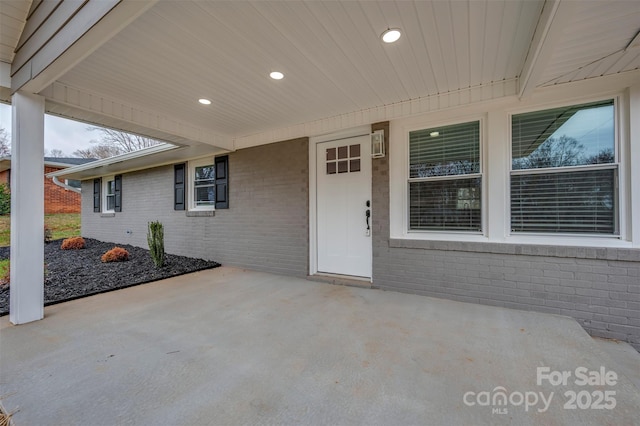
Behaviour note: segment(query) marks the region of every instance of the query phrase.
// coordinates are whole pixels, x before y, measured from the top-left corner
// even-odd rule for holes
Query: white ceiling
[[[534,33],[542,21],[543,0],[395,1],[160,1],[59,79],[61,84],[151,111],[220,135],[237,138],[352,113],[504,81],[517,81],[523,71],[528,53],[534,48]],[[640,49],[623,50],[640,29],[640,1],[569,1],[571,12],[558,36],[553,39],[552,51],[534,86],[541,86],[640,69]],[[387,46],[378,38],[386,28],[400,27],[404,33],[399,42]],[[31,1],[0,0],[17,10],[24,11]],[[285,78],[278,82],[267,77],[271,70],[283,71]],[[207,108],[196,102],[201,96],[214,101]],[[2,41],[12,39],[3,26]],[[0,8],[2,19],[9,7]]]
[[[542,76],[540,85],[550,85],[623,72],[640,68],[640,49],[624,50],[640,29],[640,0],[619,2],[599,1],[585,1],[577,2],[573,15],[567,23],[567,28],[555,47],[548,66]]]
[[[241,2],[161,2],[60,79],[65,84],[107,94],[131,104],[153,104],[153,109],[227,135],[238,136],[256,133],[273,126],[285,126],[443,92],[518,76],[542,5],[538,2],[384,2]],[[389,27],[401,27],[404,35],[395,45],[384,45],[378,36]],[[285,80],[273,81],[267,76],[271,70],[281,70],[285,75]],[[214,103],[205,109],[195,101],[202,96],[211,99]]]

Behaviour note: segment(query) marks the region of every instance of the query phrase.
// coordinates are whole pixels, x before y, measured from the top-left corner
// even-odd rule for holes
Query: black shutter
[[[122,175],[115,175],[114,180],[115,191],[114,192],[114,211],[117,212],[121,212],[122,210]]]
[[[216,200],[215,209],[229,209],[228,192],[228,156],[215,157],[215,183],[216,187],[215,196]]]
[[[185,169],[185,164],[174,164],[174,210],[185,210]]]
[[[96,212],[100,212],[101,210],[101,178],[97,178],[93,180],[93,211]]]

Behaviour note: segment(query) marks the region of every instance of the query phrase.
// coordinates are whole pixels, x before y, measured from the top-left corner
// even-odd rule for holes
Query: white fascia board
[[[11,88],[11,64],[4,62],[0,62],[0,87]]]
[[[149,148],[144,150],[139,151],[108,159],[100,160],[82,165],[69,168],[47,174],[47,177],[62,177],[69,179],[86,180],[106,176],[118,174],[122,174],[189,161],[207,156],[211,157],[230,152],[229,151],[203,144],[189,146],[174,146],[168,145],[172,148],[163,150],[159,149],[155,151]],[[140,155],[131,155],[138,153]]]
[[[0,101],[10,103],[11,101],[11,64],[4,62],[0,62]]]
[[[73,166],[72,164],[66,163],[62,163],[51,161],[49,161],[45,160],[44,165],[47,166],[61,168],[68,168]]]
[[[67,169],[52,172],[45,175],[49,178],[58,177],[89,170],[110,165],[144,157],[150,156],[153,154],[174,150],[183,147],[169,144],[160,144],[154,146],[104,159],[99,160],[76,166],[65,168]]]

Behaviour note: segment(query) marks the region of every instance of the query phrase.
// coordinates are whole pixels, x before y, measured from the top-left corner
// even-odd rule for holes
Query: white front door
[[[316,144],[317,178],[317,270],[321,272],[370,278],[372,271],[372,248],[371,231],[367,224],[372,222],[367,216],[367,211],[371,212],[371,168],[370,137],[366,135],[352,138],[320,143]]]

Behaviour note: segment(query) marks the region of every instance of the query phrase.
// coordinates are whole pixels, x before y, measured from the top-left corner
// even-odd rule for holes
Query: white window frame
[[[485,138],[484,136],[483,117],[461,120],[457,120],[446,123],[436,123],[425,126],[419,126],[415,128],[408,128],[405,133],[406,160],[405,173],[406,180],[405,221],[404,228],[408,234],[417,233],[423,233],[439,235],[454,235],[458,234],[475,235],[484,235],[486,227],[485,214],[485,188],[483,146]],[[481,178],[481,198],[480,203],[481,227],[482,231],[458,230],[413,230],[409,228],[410,224],[410,206],[409,187],[412,182],[423,182],[450,181],[462,179],[472,179],[475,178]],[[474,123],[477,122],[479,127],[479,159],[480,163],[479,172],[465,175],[451,175],[423,178],[410,178],[410,132],[419,131],[448,126],[462,124]]]
[[[115,174],[110,176],[106,176],[102,178],[102,213],[115,213]],[[109,182],[114,182],[114,193],[112,194],[114,201],[114,209],[108,209],[108,203],[107,201],[109,196],[108,192],[109,186]]]
[[[398,129],[396,122],[391,122],[391,138],[401,135],[402,143],[394,143],[390,164],[391,169],[398,166],[402,168],[402,189],[400,199],[393,200],[398,193],[392,189],[390,195],[392,199],[390,207],[395,205],[400,207],[402,211],[401,215],[402,221],[400,226],[396,223],[390,223],[391,238],[396,238],[420,240],[487,242],[487,182],[485,169],[486,159],[487,128],[486,123],[486,113],[474,113],[453,117],[446,115],[429,119],[423,119],[415,118],[409,119],[407,124]],[[409,175],[410,171],[409,144],[410,132],[432,128],[460,124],[469,122],[479,122],[480,132],[480,172],[476,175],[481,178],[482,183],[481,206],[481,219],[482,231],[464,231],[450,230],[446,231],[434,230],[409,230]],[[393,179],[389,182],[393,186]]]
[[[563,240],[563,245],[590,246],[617,246],[626,239],[627,232],[626,227],[627,219],[625,214],[627,206],[626,199],[627,199],[625,179],[625,153],[624,144],[621,138],[621,128],[623,124],[621,120],[621,94],[617,93],[606,96],[592,97],[566,100],[562,102],[554,102],[522,108],[508,110],[508,137],[507,194],[505,218],[505,234],[508,242],[556,245],[559,237]],[[511,201],[510,180],[514,172],[512,168],[512,116],[531,112],[542,111],[557,108],[591,103],[613,99],[614,105],[614,147],[617,170],[616,195],[616,215],[614,219],[617,225],[618,234],[608,234],[537,233],[531,232],[511,232]],[[582,166],[568,167],[574,171],[604,169],[612,168],[610,164],[604,165]],[[541,173],[548,169],[537,169],[532,173]],[[518,169],[514,174],[523,174]]]
[[[187,183],[186,187],[188,204],[188,211],[215,211],[215,205],[200,206],[196,206],[195,201],[195,170],[197,167],[208,166],[210,165],[215,167],[215,157],[214,156],[192,160],[188,162]]]
[[[448,108],[411,116],[401,117],[390,121],[390,134],[388,140],[391,155],[387,156],[389,163],[389,237],[394,240],[481,242],[559,246],[628,248],[640,246],[640,196],[636,195],[640,173],[639,168],[632,168],[630,164],[640,164],[640,149],[631,145],[640,133],[640,125],[631,119],[640,109],[640,85],[629,87],[628,81],[617,84],[596,84],[586,81],[564,86],[561,91],[556,86],[543,89],[534,97],[523,99],[512,97],[474,103],[455,109]],[[574,235],[568,236],[511,234],[510,207],[511,133],[511,115],[571,105],[576,105],[600,101],[614,98],[616,117],[616,153],[618,161],[618,213],[619,235]],[[408,232],[408,192],[407,188],[408,166],[408,135],[410,131],[473,120],[482,117],[483,187],[483,236],[464,233]]]

